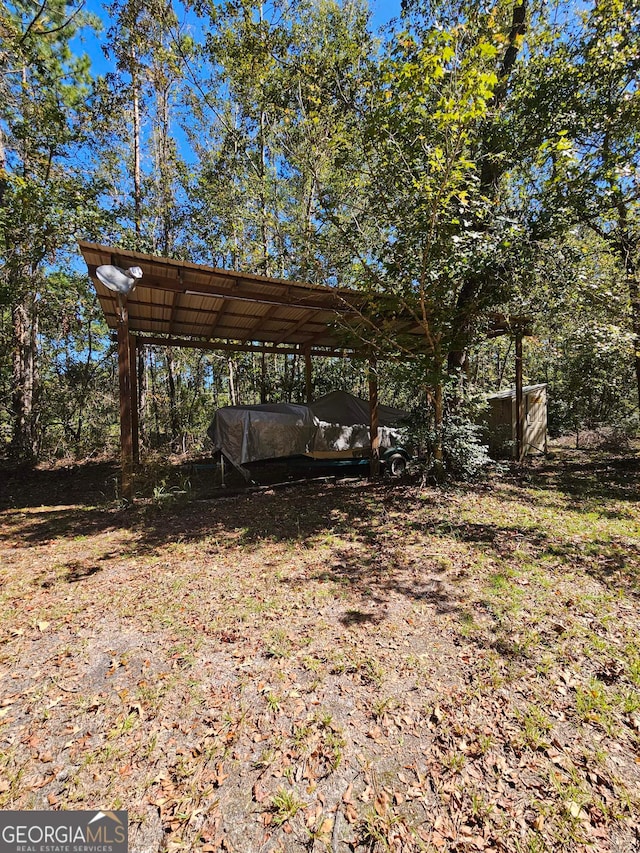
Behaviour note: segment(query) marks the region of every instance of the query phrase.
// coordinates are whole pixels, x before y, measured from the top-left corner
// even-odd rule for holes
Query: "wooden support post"
[[[137,372],[137,340],[135,335],[130,335],[130,349],[129,360],[131,395],[131,409],[132,431],[132,456],[134,465],[138,465],[140,461],[139,444],[139,418],[138,395]]]
[[[307,404],[311,404],[313,395],[312,380],[312,365],[310,348],[306,347],[304,351],[305,365],[305,386],[306,400]]]
[[[516,459],[519,463],[523,461],[525,451],[524,440],[524,416],[523,393],[523,349],[522,344],[523,338],[522,333],[519,329],[516,333],[516,352],[515,356],[516,388],[515,410],[516,418]]]
[[[380,475],[380,444],[378,432],[378,394],[377,367],[375,358],[370,358],[368,374],[369,382],[370,420],[370,441],[371,445],[370,466],[370,479],[378,479]]]
[[[126,298],[118,298],[118,350],[120,405],[121,451],[121,470],[122,484],[121,493],[123,499],[132,502],[133,498],[133,433],[131,387],[131,350],[128,323],[128,311]]]

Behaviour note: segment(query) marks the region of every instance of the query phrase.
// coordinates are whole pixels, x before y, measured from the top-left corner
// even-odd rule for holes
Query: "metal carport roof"
[[[230,271],[81,241],[79,245],[85,260],[108,325],[114,331],[118,326],[118,308],[117,295],[105,287],[96,276],[97,266],[111,264],[124,268],[139,266],[143,272],[142,278],[127,299],[129,332],[138,335],[141,342],[168,344],[171,339],[178,343],[197,346],[206,342],[235,342],[234,350],[256,342],[273,348],[308,349],[323,354],[357,346],[357,338],[347,336],[349,326],[353,330],[367,321],[359,310],[364,298],[358,291],[269,278],[249,273]],[[402,320],[402,329],[409,334],[421,335],[420,325],[411,318]]]

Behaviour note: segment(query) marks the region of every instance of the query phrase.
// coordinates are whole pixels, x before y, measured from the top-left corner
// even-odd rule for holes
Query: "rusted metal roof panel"
[[[355,292],[225,270],[88,243],[81,241],[80,246],[108,325],[114,330],[117,326],[117,297],[96,278],[96,268],[106,263],[121,267],[140,266],[144,274],[139,284],[127,297],[130,331],[203,339],[250,341],[287,344],[304,344],[308,339],[321,346],[343,345],[331,328],[352,309],[346,300],[347,296],[358,298]]]
[[[380,324],[409,339],[411,350],[419,351],[425,347],[424,331],[410,313],[397,317],[397,304],[390,304],[391,321],[378,318],[366,319],[365,296],[358,291],[264,277],[250,273],[231,271],[84,242],[79,242],[109,328],[116,329],[118,321],[118,298],[96,278],[96,267],[109,263],[124,268],[140,266],[144,274],[138,285],[127,297],[130,331],[151,336],[181,337],[182,345],[187,345],[190,338],[202,346],[208,341],[213,349],[216,342],[265,343],[279,346],[322,347],[357,350],[366,349],[356,330],[376,331]],[[530,319],[496,314],[489,319],[488,336],[519,333],[530,334]]]

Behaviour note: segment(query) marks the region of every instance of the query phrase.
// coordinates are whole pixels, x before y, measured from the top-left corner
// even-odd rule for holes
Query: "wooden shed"
[[[499,456],[517,456],[517,415],[516,388],[511,388],[488,396],[489,410],[487,418],[488,424],[488,433],[487,437],[490,453]],[[523,455],[545,454],[547,450],[547,385],[544,383],[522,387],[523,422]]]

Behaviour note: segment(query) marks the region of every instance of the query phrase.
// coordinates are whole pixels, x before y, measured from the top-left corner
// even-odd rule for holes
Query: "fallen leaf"
[[[431,833],[431,842],[435,847],[440,848],[444,848],[446,844],[446,840],[439,832],[435,831]]]
[[[351,824],[358,822],[358,814],[356,810],[352,804],[348,803],[345,808],[345,816],[347,821]]]
[[[334,821],[332,818],[325,818],[321,825],[320,830],[320,835],[329,835],[333,829]]]
[[[390,797],[385,791],[381,791],[376,797],[374,801],[374,806],[375,810],[379,816],[383,816],[386,812],[390,801]]]
[[[579,819],[583,821],[588,821],[589,817],[585,810],[575,801],[565,801],[565,807],[569,813],[573,818]]]
[[[252,789],[252,794],[254,801],[258,803],[262,803],[267,797],[267,793],[265,789],[256,781]]]

